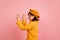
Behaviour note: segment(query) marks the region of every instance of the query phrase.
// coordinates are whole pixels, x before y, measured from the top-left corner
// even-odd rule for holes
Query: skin
[[[32,21],[34,17],[34,16],[29,14],[28,17],[29,15],[29,20]],[[26,20],[26,18],[25,13],[22,17],[22,20]],[[19,13],[16,17],[17,20],[21,20],[20,19]]]
[[[29,20],[32,21],[34,17],[34,16],[29,14],[28,17],[29,15]]]

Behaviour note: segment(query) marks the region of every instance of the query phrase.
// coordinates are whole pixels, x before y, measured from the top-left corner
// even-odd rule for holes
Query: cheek
[[[29,17],[30,19],[32,18],[30,17]]]

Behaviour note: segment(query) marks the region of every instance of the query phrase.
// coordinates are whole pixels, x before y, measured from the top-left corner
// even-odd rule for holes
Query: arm
[[[24,30],[28,30],[32,28],[31,25],[31,23],[23,25],[25,24],[23,24],[24,22],[23,23],[19,20],[18,19],[16,23],[20,29]]]

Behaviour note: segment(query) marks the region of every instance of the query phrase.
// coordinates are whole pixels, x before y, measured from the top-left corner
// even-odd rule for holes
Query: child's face
[[[34,19],[34,16],[29,14],[29,19],[32,20]]]

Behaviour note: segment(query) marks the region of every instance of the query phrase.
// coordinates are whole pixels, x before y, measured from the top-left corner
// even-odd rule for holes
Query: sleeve
[[[29,30],[33,27],[31,27],[31,23],[24,25],[19,19],[16,23],[19,28],[23,30]],[[25,22],[25,21],[24,20],[24,22]]]
[[[24,21],[23,19],[22,24],[25,25],[27,24],[25,19]]]

